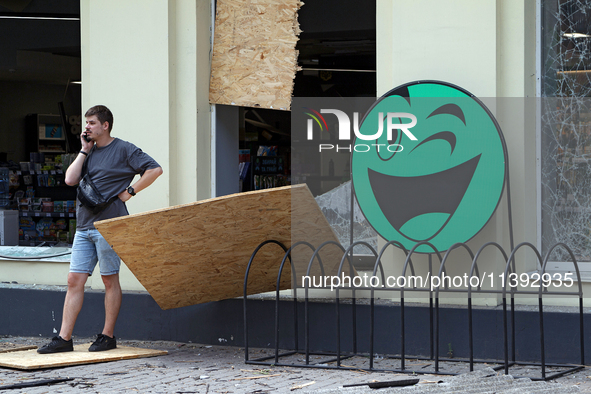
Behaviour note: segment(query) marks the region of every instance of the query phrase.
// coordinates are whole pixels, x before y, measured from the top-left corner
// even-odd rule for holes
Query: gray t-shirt
[[[131,143],[115,138],[111,143],[104,147],[98,148],[95,144],[86,159],[87,170],[93,183],[105,199],[109,199],[125,190],[129,186],[136,174],[143,175],[145,170],[161,167],[155,160]],[[129,214],[124,201],[117,199],[104,210],[96,215],[77,201],[77,230],[95,229],[93,222],[117,217]]]

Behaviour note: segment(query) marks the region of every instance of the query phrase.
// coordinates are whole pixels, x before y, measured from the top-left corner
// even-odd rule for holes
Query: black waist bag
[[[116,195],[108,200],[104,198],[100,192],[93,183],[87,170],[87,166],[92,150],[91,151],[84,163],[82,170],[83,177],[79,182],[77,190],[77,195],[78,199],[82,205],[90,209],[95,215],[101,212],[105,209],[119,197]]]
[[[77,190],[77,195],[78,199],[82,205],[92,210],[93,214],[97,214],[101,212],[105,209],[119,197],[115,196],[110,199],[106,200],[92,182],[88,173],[80,180]]]

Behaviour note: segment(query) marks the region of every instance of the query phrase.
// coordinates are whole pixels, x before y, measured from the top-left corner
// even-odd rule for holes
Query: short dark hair
[[[84,117],[96,116],[100,123],[109,122],[109,127],[108,129],[109,133],[112,129],[113,123],[113,115],[111,111],[107,107],[103,105],[96,105],[87,110]]]

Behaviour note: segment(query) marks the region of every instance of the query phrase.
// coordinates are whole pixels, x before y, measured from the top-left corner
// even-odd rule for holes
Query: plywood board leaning
[[[300,31],[296,13],[303,3],[297,0],[218,0],[216,4],[216,14],[209,97],[210,103],[290,110],[293,87],[293,82],[297,68],[297,52],[295,48]]]
[[[294,219],[296,223],[293,239],[307,241],[316,246],[325,241],[339,242],[306,185],[298,185],[231,195],[94,223],[97,228],[163,310],[242,296],[246,267],[253,252],[258,245],[267,240],[277,240],[289,248],[292,241],[292,197],[296,202]],[[285,253],[278,245],[264,247],[258,255],[249,273],[248,294],[255,294],[275,290],[279,266]],[[331,257],[323,257],[326,275],[336,271],[342,255],[338,253]],[[280,289],[286,289],[291,287],[291,273],[288,264],[281,275]],[[306,272],[307,260],[302,259],[294,263],[298,273]]]
[[[0,354],[0,367],[29,370],[63,367],[95,363],[159,356],[167,354],[167,351],[121,346],[111,350],[102,352],[89,352],[88,349],[91,343],[87,343],[74,346],[74,351],[61,353],[49,354],[40,354],[35,350],[20,351]]]

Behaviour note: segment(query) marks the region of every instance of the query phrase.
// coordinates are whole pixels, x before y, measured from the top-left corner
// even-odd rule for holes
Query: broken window
[[[591,59],[591,2],[583,0],[542,0],[542,50],[541,151],[541,199],[542,249],[545,254],[553,244],[563,242],[572,249],[578,261],[591,261]],[[563,249],[551,255],[551,261],[571,261]]]

